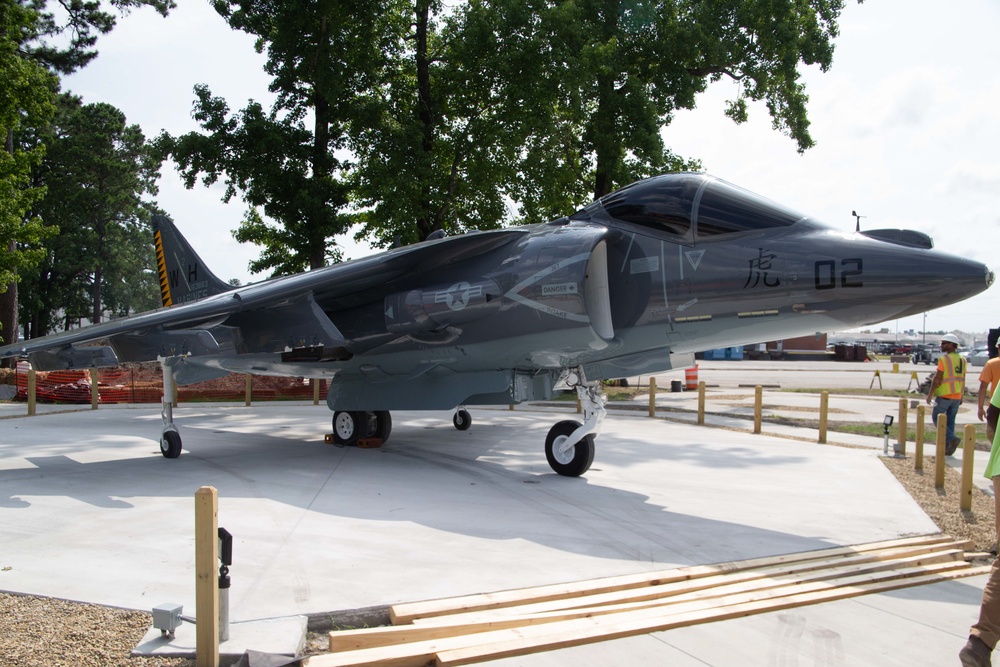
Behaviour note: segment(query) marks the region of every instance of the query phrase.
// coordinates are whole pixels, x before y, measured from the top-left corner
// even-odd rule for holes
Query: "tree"
[[[749,100],[765,102],[775,128],[792,137],[801,152],[813,145],[806,108],[808,98],[798,72],[799,65],[818,65],[823,72],[830,68],[842,0],[583,0],[575,2],[554,2],[542,13],[541,22],[551,36],[551,66],[567,73],[553,82],[551,104],[562,112],[555,125],[544,128],[532,141],[544,146],[548,136],[579,136],[577,161],[590,180],[595,199],[640,177],[684,164],[663,145],[661,132],[677,109],[694,108],[696,96],[711,82],[727,77],[740,83],[739,91],[725,112],[737,123],[747,120]]]
[[[233,28],[258,36],[257,51],[267,51],[266,71],[274,78],[269,89],[278,96],[269,113],[253,101],[238,114],[230,115],[227,105],[204,86],[196,86],[195,117],[207,134],[192,133],[176,138],[164,134],[157,140],[161,151],[176,162],[189,188],[200,176],[206,185],[226,176],[226,201],[240,191],[250,208],[235,238],[264,245],[265,251],[249,268],[255,272],[271,269],[276,275],[320,267],[341,257],[338,249],[331,247],[335,237],[346,232],[354,220],[346,211],[349,187],[343,177],[350,165],[344,156],[345,124],[354,111],[353,102],[389,49],[381,24],[394,16],[385,2],[362,3],[351,0],[333,0],[321,3],[289,2],[276,4],[262,0],[217,0],[213,5]]]
[[[21,42],[21,51],[25,57],[61,74],[70,74],[85,66],[97,56],[95,46],[99,35],[109,33],[116,25],[116,15],[102,8],[101,0],[58,0],[58,12],[48,11],[48,0],[12,0],[15,4],[33,12],[36,17],[31,30],[24,31]],[[122,14],[127,14],[133,9],[145,6],[151,7],[164,17],[176,6],[173,0],[110,0],[109,4]]]
[[[25,275],[21,285],[28,298],[21,310],[22,321],[31,335],[45,335],[53,325],[52,316],[57,309],[64,309],[68,318],[86,317],[98,323],[106,310],[119,314],[154,306],[158,287],[152,276],[153,259],[148,238],[149,212],[142,196],[155,193],[159,166],[138,125],[127,125],[123,112],[105,103],[83,105],[77,97],[62,95],[60,111],[50,129],[41,136],[49,150],[38,173],[49,194],[38,208],[47,225],[59,228],[59,234],[48,243],[46,260],[35,271]]]
[[[0,342],[16,342],[18,311],[17,272],[41,257],[39,242],[44,229],[30,211],[31,207],[45,192],[31,186],[28,171],[41,159],[44,149],[36,144],[30,151],[21,147],[18,133],[44,126],[54,111],[54,97],[58,90],[58,81],[53,73],[69,74],[96,57],[95,45],[98,35],[108,32],[115,26],[115,15],[103,10],[100,0],[60,2],[57,12],[49,11],[47,0],[4,0],[0,5],[0,81],[5,82],[0,92],[0,132],[5,139],[4,155],[0,156],[0,254],[0,263],[6,270],[0,272]],[[173,0],[111,0],[110,4],[121,13],[142,6],[151,6],[163,16],[174,6]],[[30,245],[33,250],[22,250],[18,244]]]
[[[661,136],[676,109],[691,108],[709,83],[727,76],[741,84],[726,113],[737,123],[746,120],[749,100],[765,102],[776,128],[790,135],[802,151],[812,145],[799,65],[830,67],[842,0],[469,0],[451,8],[438,0],[384,0],[378,7],[337,0],[322,4],[288,2],[276,8],[262,0],[218,0],[215,5],[234,27],[258,35],[258,50],[268,49],[268,69],[280,98],[268,115],[253,105],[231,118],[223,102],[200,88],[196,114],[209,135],[188,135],[167,146],[191,185],[201,173],[208,184],[227,173],[227,198],[243,189],[251,208],[236,238],[264,243],[266,250],[254,267],[292,269],[308,256],[315,267],[319,250],[354,219],[364,223],[360,235],[376,246],[421,240],[438,229],[453,232],[497,227],[519,217],[528,223],[568,214],[590,199],[642,177],[664,172],[700,168],[700,162],[673,154]],[[315,120],[311,134],[301,122],[309,113]]]
[[[0,8],[0,82],[0,136],[5,137],[4,150],[0,152],[0,293],[0,342],[8,343],[17,341],[16,312],[16,280],[18,272],[40,260],[42,252],[22,249],[25,244],[38,244],[45,235],[45,231],[32,209],[44,194],[44,189],[31,186],[31,170],[42,158],[45,149],[38,147],[26,150],[14,144],[15,133],[23,127],[46,123],[54,111],[53,97],[58,85],[56,78],[40,65],[23,57],[19,51],[22,35],[35,29],[37,18],[35,13],[16,4],[4,3]]]
[[[327,261],[337,257],[336,249],[329,249],[331,238],[345,231],[350,224],[339,212],[347,203],[343,184],[337,180],[335,170],[339,163],[333,159],[328,126],[319,114],[313,124],[323,128],[318,132],[310,131],[301,119],[304,108],[293,114],[267,113],[260,104],[252,101],[238,114],[231,115],[224,100],[212,96],[207,86],[197,86],[196,118],[208,134],[194,132],[175,138],[163,133],[157,138],[156,145],[161,156],[173,158],[188,188],[192,188],[200,176],[204,185],[211,185],[224,176],[226,180],[225,202],[240,192],[248,207],[242,223],[234,235],[239,241],[256,243],[264,247],[261,256],[249,264],[251,272],[273,271],[273,275],[289,274],[326,265]],[[265,216],[280,223],[278,227],[266,221],[257,209],[262,209]]]
[[[839,0],[499,0],[471,0],[442,16],[440,3],[416,0],[410,7],[411,21],[389,70],[364,94],[369,110],[352,123],[352,149],[356,159],[356,202],[363,207],[363,236],[383,247],[397,238],[415,242],[438,228],[456,232],[499,226],[514,217],[533,223],[568,214],[589,200],[638,179],[663,172],[700,169],[700,162],[675,155],[664,143],[662,133],[677,109],[690,108],[709,83],[727,76],[742,84],[726,113],[739,123],[747,119],[747,100],[764,100],[776,127],[790,135],[802,151],[811,146],[803,87],[798,81],[798,64],[830,66],[841,4]]]
[[[525,111],[504,96],[523,96],[531,90],[534,78],[522,68],[526,63],[536,70],[530,53],[538,46],[529,30],[532,15],[529,3],[518,1],[487,5],[474,0],[442,16],[442,4],[428,0],[416,0],[404,8],[409,20],[394,22],[396,47],[386,67],[358,99],[365,112],[353,118],[351,126],[351,148],[356,161],[354,201],[361,208],[362,236],[377,246],[422,240],[438,229],[457,234],[471,229],[496,228],[513,218],[508,195],[525,135]]]

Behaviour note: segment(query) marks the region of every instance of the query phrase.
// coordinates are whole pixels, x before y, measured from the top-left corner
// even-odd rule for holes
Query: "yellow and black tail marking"
[[[160,285],[162,304],[165,307],[173,305],[170,289],[168,274],[163,247],[161,231],[157,229],[154,233],[154,241],[157,265],[158,276]]]

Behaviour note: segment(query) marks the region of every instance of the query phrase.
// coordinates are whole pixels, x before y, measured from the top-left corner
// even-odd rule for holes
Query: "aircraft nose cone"
[[[985,265],[979,262],[938,252],[926,252],[910,257],[909,266],[899,265],[899,279],[910,285],[906,290],[912,295],[913,303],[901,316],[915,314],[961,301],[984,291],[993,284],[995,277],[993,272]]]

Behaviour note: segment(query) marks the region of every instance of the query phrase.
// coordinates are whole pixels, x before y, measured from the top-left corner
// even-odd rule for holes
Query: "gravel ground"
[[[153,622],[148,612],[124,610],[29,596],[19,596],[0,593],[0,667],[194,667],[194,660],[157,658],[132,658],[129,653],[139,642]],[[912,458],[902,459],[883,458],[884,463],[943,532],[956,538],[972,540],[973,545],[969,552],[979,552],[976,562],[988,565],[996,545],[994,498],[978,489],[974,489],[972,511],[964,512],[959,509],[960,473],[948,467],[944,491],[934,487],[934,458],[929,456],[924,462],[924,472],[915,472]],[[325,634],[310,634],[307,653],[319,653],[325,649]]]

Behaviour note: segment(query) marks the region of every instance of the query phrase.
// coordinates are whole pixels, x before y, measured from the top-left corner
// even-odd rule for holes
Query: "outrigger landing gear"
[[[453,424],[456,429],[462,431],[468,430],[472,424],[472,418],[469,412],[463,408],[459,407],[456,411],[453,417]]]
[[[574,477],[580,476],[590,468],[595,454],[595,439],[606,413],[606,399],[598,382],[587,382],[582,366],[576,369],[564,371],[558,384],[571,388],[575,388],[582,406],[585,420],[583,424],[573,420],[560,421],[551,428],[546,438],[545,445],[546,458],[551,468],[559,475]]]
[[[166,458],[172,459],[180,456],[182,448],[181,437],[176,426],[173,422],[172,415],[174,387],[173,378],[173,366],[178,358],[174,357],[160,358],[163,374],[163,391],[161,416],[163,423],[163,429],[160,440],[160,452]]]

